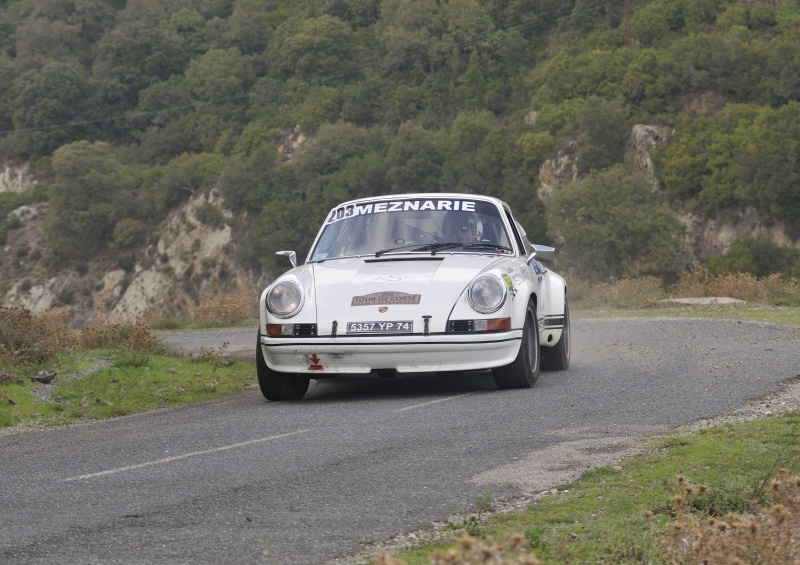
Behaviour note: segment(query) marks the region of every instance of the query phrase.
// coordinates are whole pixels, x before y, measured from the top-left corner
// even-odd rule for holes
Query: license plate
[[[380,322],[348,322],[346,330],[347,334],[375,333],[388,334],[409,333],[413,333],[413,321],[382,321]]]

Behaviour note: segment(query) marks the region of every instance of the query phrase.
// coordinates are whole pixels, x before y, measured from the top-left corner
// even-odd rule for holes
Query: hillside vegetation
[[[0,3],[0,161],[9,164],[29,163],[40,184],[23,194],[0,193],[0,238],[20,222],[10,212],[20,205],[46,201],[49,248],[24,258],[43,262],[52,273],[94,255],[107,255],[127,270],[135,264],[153,226],[192,195],[216,188],[236,217],[229,221],[210,205],[198,219],[211,225],[230,222],[235,232],[237,260],[246,269],[270,271],[275,249],[296,249],[302,257],[327,209],[341,200],[378,194],[424,191],[460,191],[500,196],[516,210],[533,241],[558,243],[563,249],[560,266],[588,279],[648,275],[673,277],[688,265],[680,247],[685,235],[681,212],[714,219],[743,209],[756,210],[761,226],[786,225],[790,239],[778,242],[763,234],[745,237],[708,263],[713,272],[797,275],[800,201],[800,1],[791,0],[631,0],[629,19],[622,0],[9,0]],[[633,123],[674,127],[672,140],[653,154],[661,189],[655,190],[643,173],[623,165],[623,149]],[[566,155],[574,159],[583,180],[555,191],[546,202],[538,197],[540,166],[548,159]]]

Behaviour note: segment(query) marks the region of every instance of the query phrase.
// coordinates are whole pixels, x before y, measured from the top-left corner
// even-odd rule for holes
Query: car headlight
[[[301,287],[295,280],[284,280],[274,285],[269,291],[266,298],[267,309],[275,316],[281,318],[288,318],[296,314],[301,308],[303,304],[303,292]]]
[[[500,309],[504,304],[507,294],[507,285],[498,277],[491,275],[483,275],[474,280],[471,284],[468,290],[468,297],[471,307],[478,312],[486,314],[494,312]]]

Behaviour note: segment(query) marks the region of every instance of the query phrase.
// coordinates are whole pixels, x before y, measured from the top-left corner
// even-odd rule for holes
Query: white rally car
[[[554,248],[530,244],[507,204],[493,197],[444,193],[397,195],[361,199],[344,203],[331,210],[315,240],[305,264],[298,266],[294,251],[280,251],[294,266],[265,289],[260,298],[260,320],[256,355],[258,379],[263,395],[270,400],[292,400],[304,397],[311,378],[357,373],[390,374],[491,369],[498,388],[528,388],[535,384],[541,369],[564,370],[570,363],[570,328],[565,280],[538,261],[553,258]]]

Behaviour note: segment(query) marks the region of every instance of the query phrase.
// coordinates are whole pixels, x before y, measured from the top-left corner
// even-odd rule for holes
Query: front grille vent
[[[293,335],[299,337],[308,337],[317,336],[317,324],[294,324],[294,331]]]
[[[473,320],[450,320],[448,326],[448,331],[451,333],[469,333],[474,331],[473,324]]]

